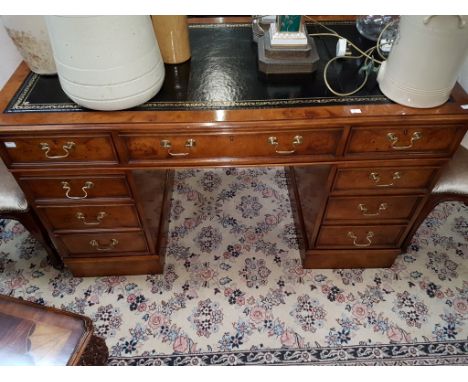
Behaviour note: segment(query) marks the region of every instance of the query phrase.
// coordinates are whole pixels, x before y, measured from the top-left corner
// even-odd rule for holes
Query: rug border
[[[468,339],[466,340],[458,340],[393,344],[357,345],[334,347],[318,347],[302,349],[261,349],[211,352],[186,354],[158,355],[145,355],[133,357],[109,357],[109,366],[149,366],[164,365],[168,366],[221,365],[241,366],[252,365],[284,365],[371,366],[391,366],[404,365],[409,366],[440,365],[468,365]]]

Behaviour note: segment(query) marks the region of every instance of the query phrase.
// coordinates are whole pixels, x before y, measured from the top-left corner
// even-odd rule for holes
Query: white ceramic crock
[[[468,51],[468,28],[466,16],[401,16],[399,27],[399,33],[387,60],[381,66],[377,78],[381,91],[389,98],[397,103],[416,108],[426,108],[438,106],[447,101],[454,86]]]
[[[61,85],[64,91],[74,102],[87,108],[99,110],[118,110],[130,108],[141,104],[152,98],[161,88],[164,78],[164,66],[158,45],[155,37],[150,16],[46,16],[46,19]]]

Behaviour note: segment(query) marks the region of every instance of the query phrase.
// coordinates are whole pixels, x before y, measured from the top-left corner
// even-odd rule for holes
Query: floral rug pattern
[[[301,267],[284,170],[280,168],[230,168],[207,170],[181,170],[176,172],[176,185],[171,204],[170,237],[164,275],[74,278],[67,272],[57,271],[48,264],[43,250],[19,223],[0,219],[0,293],[83,314],[93,318],[96,334],[105,338],[110,352],[110,365],[265,364],[468,364],[468,207],[460,203],[444,203],[438,206],[419,229],[407,253],[401,255],[390,269],[305,270]]]

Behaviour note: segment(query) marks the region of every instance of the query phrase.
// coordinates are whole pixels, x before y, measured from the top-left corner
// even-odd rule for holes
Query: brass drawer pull
[[[374,233],[371,231],[368,232],[366,236],[367,243],[362,244],[358,243],[357,242],[357,236],[351,231],[350,230],[347,234],[348,237],[352,239],[353,239],[353,245],[356,247],[368,247],[372,244],[372,240],[370,240],[374,237]]]
[[[94,187],[94,183],[90,181],[86,181],[83,187],[82,188],[83,193],[84,191],[84,196],[70,196],[69,194],[71,190],[71,187],[68,181],[62,181],[61,184],[62,184],[62,188],[66,191],[65,196],[69,199],[76,200],[83,199],[87,198],[88,195],[87,190],[91,189]]]
[[[413,147],[414,142],[421,139],[422,137],[422,133],[420,132],[414,132],[411,137],[410,144],[406,146],[396,146],[397,143],[399,139],[395,134],[391,132],[387,134],[387,137],[391,143],[391,145],[392,149],[397,150],[403,150],[408,149]]]
[[[77,219],[81,221],[84,225],[89,226],[93,226],[101,224],[103,218],[107,215],[106,212],[102,211],[96,215],[96,220],[91,222],[87,222],[86,219],[85,215],[81,212],[77,212],[75,216]]]
[[[93,240],[95,239],[89,241],[89,244],[98,251],[109,251],[115,249],[115,248],[118,244],[119,243],[117,239],[113,238],[114,239],[111,239],[109,244],[108,245],[103,247],[97,240]]]
[[[164,139],[160,142],[162,148],[168,149],[167,150],[168,154],[173,157],[186,156],[190,154],[190,152],[174,153],[170,151],[172,147],[170,140]],[[196,146],[196,142],[195,139],[189,139],[188,138],[185,144],[185,147],[189,149],[189,150]]]
[[[66,143],[62,146],[62,148],[65,152],[65,154],[61,155],[49,155],[49,153],[51,149],[48,143],[39,143],[40,147],[45,153],[46,158],[51,159],[61,159],[66,158],[70,155],[71,151],[75,148],[76,144],[71,141]]]
[[[380,214],[380,212],[385,211],[388,207],[387,203],[382,203],[379,205],[378,212],[374,213],[370,213],[368,212],[368,208],[363,204],[359,204],[358,207],[364,217],[365,216],[371,217],[374,216],[379,216]]]
[[[293,150],[277,150],[276,147],[279,145],[277,137],[271,135],[268,139],[268,143],[271,145],[275,146],[275,151],[278,154],[284,155],[288,155],[292,154],[296,152],[296,146],[302,144],[303,142],[303,137],[299,135],[297,135],[293,137],[292,144],[294,148]]]
[[[374,182],[376,187],[389,187],[394,186],[394,182],[393,182],[386,184],[377,184],[380,182],[381,178],[379,173],[375,172],[371,172],[369,175],[369,178]],[[394,181],[400,179],[401,179],[401,173],[398,171],[397,171],[393,173],[392,178]]]

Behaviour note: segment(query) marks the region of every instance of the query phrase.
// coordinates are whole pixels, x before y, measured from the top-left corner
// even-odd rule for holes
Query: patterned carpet
[[[347,270],[303,270],[300,265],[284,173],[281,168],[263,169],[178,170],[171,212],[170,242],[164,275],[86,278],[74,278],[67,272],[59,272],[47,264],[44,251],[17,222],[1,220],[0,253],[0,294],[10,295],[87,315],[94,320],[96,334],[105,337],[111,356],[109,365],[278,364],[362,365],[407,365],[468,364],[468,207],[458,203],[440,204],[420,228],[408,253],[401,255],[391,269]]]

